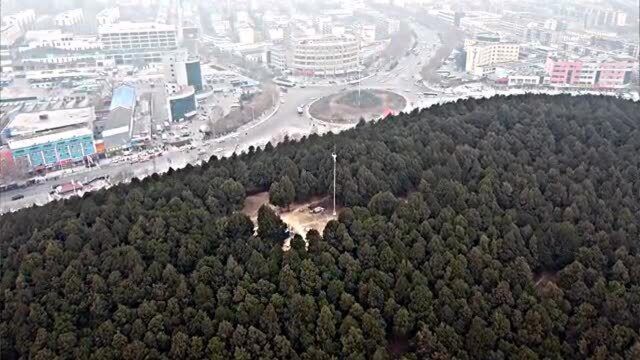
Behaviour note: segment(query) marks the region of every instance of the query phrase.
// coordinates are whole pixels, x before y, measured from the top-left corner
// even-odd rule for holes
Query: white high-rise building
[[[342,76],[359,71],[360,65],[360,39],[353,35],[349,34],[341,36],[328,36],[297,38],[292,39],[291,46],[291,60],[288,67],[297,75],[306,76]]]
[[[354,24],[351,29],[352,32],[361,39],[363,45],[367,45],[372,43],[376,41],[376,28],[375,24],[364,24],[360,23],[358,24]]]
[[[96,15],[96,19],[99,26],[109,25],[115,23],[119,20],[120,14],[119,7],[113,7],[111,8],[106,8],[101,11]]]
[[[465,70],[469,73],[479,76],[483,76],[495,72],[495,64],[518,61],[519,57],[519,52],[520,48],[519,44],[494,41],[465,40],[466,62]]]
[[[98,27],[99,40],[101,44],[103,51],[118,64],[130,64],[141,60],[144,62],[160,62],[166,53],[177,49],[177,32],[174,25],[161,24],[155,23],[141,23],[122,22],[114,24]]]
[[[14,14],[8,15],[2,17],[2,21],[3,25],[15,25],[24,32],[32,29],[36,19],[35,13],[33,9],[27,9]]]
[[[54,22],[56,26],[63,27],[70,27],[84,23],[84,14],[82,9],[78,8],[71,10],[65,11],[59,14],[54,18]]]
[[[242,25],[237,28],[238,42],[241,44],[253,44],[255,41],[255,33],[253,28],[247,24],[243,24],[245,25]]]
[[[165,88],[168,94],[174,94],[180,91],[187,86],[192,86],[197,93],[203,90],[203,86],[202,73],[199,58],[195,56],[189,56],[188,51],[180,50],[175,52],[167,54],[163,59],[163,68],[165,84]]]
[[[22,32],[17,24],[12,24],[8,25],[2,25],[0,29],[0,70],[3,72],[8,72],[13,70],[13,60],[11,50],[16,44],[18,40],[22,35]]]

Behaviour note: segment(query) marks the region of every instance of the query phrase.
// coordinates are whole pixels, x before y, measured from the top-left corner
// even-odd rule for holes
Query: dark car
[[[23,199],[24,197],[24,195],[22,194],[19,194],[12,196],[11,199],[13,201],[20,200],[18,199]]]

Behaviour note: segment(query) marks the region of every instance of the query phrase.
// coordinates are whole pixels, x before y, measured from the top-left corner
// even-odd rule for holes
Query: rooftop
[[[93,131],[87,128],[78,128],[64,131],[50,133],[45,135],[25,139],[13,140],[9,140],[8,142],[10,149],[18,149],[37,145],[55,142],[60,140],[69,138],[82,136],[93,135]]]
[[[175,31],[175,27],[172,25],[158,23],[152,22],[121,22],[113,24],[101,26],[97,29],[100,34],[107,33],[113,33],[135,31],[141,32],[142,31]]]
[[[122,85],[114,89],[113,93],[110,108],[110,112],[119,107],[128,109],[132,110],[135,106],[136,102],[136,95],[135,88],[131,86],[127,85]]]
[[[15,44],[22,34],[20,29],[17,25],[13,24],[11,25],[2,25],[0,28],[0,46],[11,46]]]
[[[50,130],[63,128],[65,127],[84,124],[92,124],[95,119],[94,107],[90,107],[50,110],[22,113],[18,114],[11,120],[7,126],[10,130],[11,136],[16,136],[34,134]]]

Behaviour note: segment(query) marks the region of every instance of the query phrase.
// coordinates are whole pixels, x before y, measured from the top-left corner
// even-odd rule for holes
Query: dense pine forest
[[[200,167],[190,167],[68,200],[0,216],[1,284],[1,359],[556,359],[640,359],[640,104],[612,98],[528,95],[463,101],[401,115],[334,135],[313,136],[223,159],[214,158]],[[333,147],[338,152],[337,199],[344,207],[337,221],[330,221],[322,234],[315,231],[293,238],[291,250],[281,250],[287,227],[269,207],[260,208],[257,227],[240,210],[247,195],[271,190],[271,200],[281,206],[331,192]]]

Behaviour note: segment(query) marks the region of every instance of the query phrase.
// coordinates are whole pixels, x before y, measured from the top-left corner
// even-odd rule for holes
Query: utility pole
[[[336,216],[336,164],[337,154],[335,153],[335,149],[334,147],[334,152],[332,153],[333,163],[333,216]]]
[[[358,68],[358,106],[361,106],[361,77],[360,68]]]

